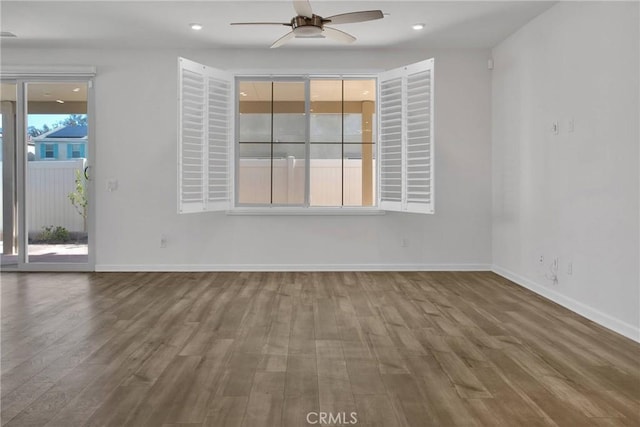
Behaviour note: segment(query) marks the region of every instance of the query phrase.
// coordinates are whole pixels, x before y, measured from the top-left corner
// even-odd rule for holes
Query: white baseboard
[[[600,325],[637,342],[640,342],[640,328],[622,321],[560,293],[501,267],[493,265],[491,271],[560,305]]]
[[[487,264],[244,264],[222,265],[215,264],[209,265],[200,264],[192,265],[186,264],[164,265],[125,265],[101,264],[96,266],[96,272],[203,272],[236,271],[240,272],[307,271],[491,271],[491,265]]]

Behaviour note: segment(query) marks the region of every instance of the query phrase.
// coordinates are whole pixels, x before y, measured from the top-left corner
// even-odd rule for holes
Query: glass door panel
[[[0,199],[0,237],[2,252],[0,256],[2,269],[17,267],[18,259],[17,195],[16,166],[16,113],[17,85],[13,83],[0,83],[0,161],[2,172],[2,193]]]
[[[26,227],[28,238],[27,263],[88,263],[88,230],[87,221],[89,204],[88,183],[88,162],[90,146],[88,137],[87,82],[50,82],[46,83],[27,83],[26,88],[26,134],[27,154],[25,175]]]

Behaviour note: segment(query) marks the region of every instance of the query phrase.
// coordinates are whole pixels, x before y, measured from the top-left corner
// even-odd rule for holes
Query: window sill
[[[253,215],[262,216],[276,215],[287,216],[360,216],[385,215],[386,211],[375,208],[361,208],[337,207],[323,208],[319,207],[309,208],[300,208],[276,207],[270,208],[266,207],[246,208],[236,208],[226,212],[227,215],[245,215],[249,216]]]

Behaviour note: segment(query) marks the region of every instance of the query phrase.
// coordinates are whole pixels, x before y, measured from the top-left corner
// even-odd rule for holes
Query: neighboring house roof
[[[60,128],[56,128],[48,132],[32,139],[35,141],[38,142],[43,142],[55,139],[57,140],[64,139],[78,139],[87,138],[88,130],[86,125],[70,125]]]
[[[46,138],[83,138],[87,136],[87,126],[65,126],[64,128],[56,130],[56,131],[47,135]]]

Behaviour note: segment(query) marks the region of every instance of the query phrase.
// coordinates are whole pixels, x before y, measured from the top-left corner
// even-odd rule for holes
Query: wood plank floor
[[[306,426],[308,413],[328,412],[347,425],[353,412],[359,426],[640,426],[640,346],[491,273],[190,273],[2,274],[1,386],[3,426],[217,426]],[[308,420],[320,421],[314,413]]]

